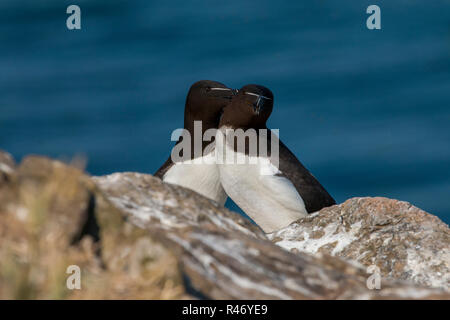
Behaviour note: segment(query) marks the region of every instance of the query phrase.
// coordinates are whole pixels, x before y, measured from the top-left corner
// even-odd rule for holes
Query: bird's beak
[[[223,98],[230,99],[237,94],[238,90],[237,89],[225,88],[211,88],[211,91],[218,91],[222,93],[221,95]]]
[[[253,109],[256,114],[259,115],[264,108],[264,100],[271,100],[273,99],[264,96],[249,92],[246,92],[245,94],[257,97],[257,99],[255,103],[253,103]]]
[[[253,105],[254,112],[255,112],[258,116],[263,109],[263,106],[264,104],[261,98],[261,95],[260,97],[259,95],[257,100]]]

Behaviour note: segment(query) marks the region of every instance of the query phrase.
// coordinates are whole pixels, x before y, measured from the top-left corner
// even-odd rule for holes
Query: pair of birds
[[[186,158],[192,159],[202,157],[195,163],[182,161],[174,163],[171,156],[154,175],[164,181],[191,189],[223,205],[228,196],[267,233],[274,232],[311,213],[335,204],[334,200],[312,174],[306,169],[289,149],[279,140],[278,164],[274,163],[269,155],[256,154],[258,161],[251,161],[252,156],[248,147],[240,151],[230,144],[230,139],[226,139],[230,129],[237,130],[255,129],[258,136],[261,129],[270,130],[265,126],[273,108],[273,94],[268,88],[258,85],[246,85],[239,90],[231,89],[218,81],[202,80],[192,85],[188,93],[185,107],[184,128],[194,137],[194,121],[202,121],[202,137],[207,129],[218,129],[215,139],[215,150],[207,147],[212,142],[202,141],[202,152],[200,156],[193,153],[195,136],[191,141],[191,155]],[[216,150],[221,150],[234,157],[243,156],[246,161],[242,164],[223,162],[211,162]],[[176,145],[182,142],[181,136]]]

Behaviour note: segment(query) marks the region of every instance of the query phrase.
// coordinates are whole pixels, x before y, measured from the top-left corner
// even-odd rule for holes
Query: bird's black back
[[[330,195],[314,176],[310,173],[296,157],[280,140],[279,142],[279,166],[280,174],[290,180],[294,185],[297,191],[304,201],[307,212],[310,213],[315,212],[323,208],[336,204],[335,200]]]

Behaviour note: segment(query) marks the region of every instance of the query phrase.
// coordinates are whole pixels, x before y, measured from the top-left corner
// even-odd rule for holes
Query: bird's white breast
[[[224,162],[218,164],[222,186],[230,198],[249,216],[267,233],[278,230],[307,215],[303,200],[292,183],[285,177],[276,175],[280,171],[276,167],[272,165],[269,159],[264,157],[253,158],[242,154],[239,155],[245,157],[245,163],[241,164]],[[216,149],[223,150],[224,158],[232,158],[236,159],[237,154],[233,147],[226,144],[223,138],[224,134],[222,130],[218,130],[216,138]]]
[[[169,183],[179,185],[197,192],[198,193],[217,202],[221,205],[225,203],[227,196],[220,182],[220,178],[219,171],[215,163],[214,153],[210,153],[201,158],[198,158],[192,161],[188,161],[176,163],[167,171],[163,177],[163,181]]]

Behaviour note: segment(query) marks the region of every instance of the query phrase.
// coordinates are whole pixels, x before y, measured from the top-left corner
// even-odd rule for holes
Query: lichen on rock
[[[18,167],[5,173],[6,177],[0,183],[0,299],[117,299],[124,298],[147,299],[170,299],[186,297],[182,284],[182,277],[173,254],[158,242],[153,241],[149,233],[124,221],[122,214],[101,193],[93,182],[80,169],[43,157],[32,156],[25,158]],[[76,264],[81,270],[81,290],[69,290],[66,284],[68,267]],[[11,158],[0,152],[0,160]]]
[[[373,265],[379,267],[382,275],[389,278],[409,280],[422,285],[449,289],[450,279],[450,228],[438,218],[406,202],[379,197],[377,198],[352,198],[341,204],[323,209],[319,212],[297,221],[285,228],[269,235],[270,239],[285,249],[290,250],[311,253],[322,252],[358,262],[367,267]]]
[[[364,235],[362,240],[384,234],[386,226],[393,225],[431,239],[446,230],[437,220],[429,219],[426,213],[417,212],[415,218],[418,225],[396,213],[386,215],[372,212],[387,209],[358,200],[371,217],[361,213],[363,209],[347,204],[324,209],[301,224],[297,222],[276,234],[270,235],[276,243],[287,241],[301,242],[292,253],[275,244],[257,227],[238,214],[230,211],[192,191],[165,183],[150,175],[135,173],[118,173],[101,177],[89,177],[81,169],[45,157],[31,156],[16,165],[10,156],[0,152],[0,213],[0,299],[183,299],[187,298],[242,299],[450,299],[449,293],[400,279],[412,279],[392,273],[392,279],[382,279],[381,290],[371,290],[366,286],[369,273],[351,258],[350,249]],[[426,245],[426,254],[413,249],[414,233],[396,233],[406,244],[390,250],[422,264],[415,264],[416,272],[429,271],[430,262],[440,258],[432,249],[439,250],[448,243],[448,238],[443,237],[436,240],[435,246]],[[374,239],[362,249],[372,251],[366,254],[360,250],[360,256],[383,260],[381,254],[389,254],[389,245],[398,243],[383,237],[379,254],[376,250],[381,241]],[[81,268],[81,290],[71,290],[66,287],[67,269],[72,264]],[[337,209],[345,214],[343,218],[331,214]],[[399,264],[386,264],[385,271]]]

